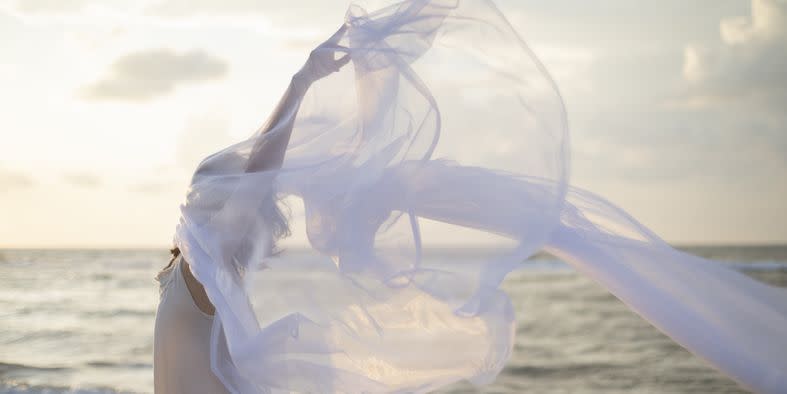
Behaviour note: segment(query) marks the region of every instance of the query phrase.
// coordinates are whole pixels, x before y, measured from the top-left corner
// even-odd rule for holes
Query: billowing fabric
[[[568,186],[568,138],[565,112],[559,92],[543,67],[490,0],[410,0],[369,13],[357,5],[350,7],[339,39],[314,50],[349,56],[349,64],[313,84],[306,95],[263,131],[206,158],[194,174],[175,239],[216,308],[211,343],[211,366],[228,390],[235,393],[300,392],[425,392],[465,378],[478,385],[493,381],[510,356],[515,330],[512,303],[498,285],[529,256],[542,249],[561,257],[595,280],[672,338],[748,388],[773,393],[787,386],[787,296],[785,290],[764,285],[717,263],[678,252],[617,208],[591,193]],[[443,241],[425,229],[435,222],[485,233],[507,240],[490,259],[458,264],[424,257],[430,246]],[[324,260],[305,262],[271,255],[272,242],[282,233],[277,206],[285,196],[301,200],[306,211],[303,223],[311,246]],[[280,143],[287,124],[293,124],[281,167],[250,171],[250,156],[261,146]]]

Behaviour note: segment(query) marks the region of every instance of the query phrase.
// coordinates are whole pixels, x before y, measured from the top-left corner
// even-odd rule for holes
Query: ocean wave
[[[721,263],[739,271],[750,272],[787,272],[787,262],[783,261],[753,261],[749,262],[741,261],[726,261]],[[573,271],[573,269],[569,264],[559,260],[537,259],[539,260],[529,260],[523,263],[521,269],[531,271]]]
[[[152,369],[152,364],[148,363],[120,363],[108,361],[92,361],[84,364],[84,365],[96,368],[113,368],[136,369]]]
[[[0,394],[116,394],[120,392],[110,388],[74,388],[61,386],[39,385],[29,385],[21,383],[7,382],[0,381]]]
[[[35,366],[20,364],[8,363],[4,363],[0,362],[0,377],[10,372],[21,371],[25,370],[30,371],[61,371],[66,370],[69,368],[61,367],[43,367]]]
[[[78,333],[70,330],[48,329],[40,329],[42,330],[20,333],[15,336],[2,341],[3,344],[8,345],[22,343],[39,340],[61,340],[78,335]],[[8,333],[12,335],[16,333]]]
[[[129,316],[132,317],[151,317],[155,316],[155,310],[142,310],[119,308],[120,309],[97,311],[85,311],[80,313],[81,317],[92,318],[109,318]]]
[[[626,365],[598,362],[593,363],[569,364],[548,366],[526,365],[512,365],[506,368],[503,373],[507,375],[520,376],[526,376],[530,378],[536,378],[549,379],[558,376],[576,378],[577,376],[592,375],[596,375],[600,372],[605,371],[618,371]]]
[[[755,272],[778,272],[782,271],[787,272],[787,262],[769,261],[760,261],[756,262],[732,262],[728,263],[731,267],[735,269],[740,271]]]

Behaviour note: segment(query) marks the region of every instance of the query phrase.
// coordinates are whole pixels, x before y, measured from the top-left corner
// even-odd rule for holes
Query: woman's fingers
[[[347,25],[343,24],[331,37],[318,47],[311,51],[308,61],[303,70],[310,78],[317,79],[324,77],[333,72],[338,71],[351,60],[349,54],[345,54],[335,60],[336,52],[345,52],[337,45],[347,30]]]
[[[340,69],[345,65],[351,60],[351,58],[349,54],[345,54],[345,55],[335,60],[336,72]]]
[[[347,25],[345,22],[327,41],[326,39],[326,43],[337,44],[341,39],[347,29]]]

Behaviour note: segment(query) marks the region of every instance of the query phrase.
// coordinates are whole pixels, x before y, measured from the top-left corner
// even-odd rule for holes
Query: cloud
[[[164,95],[185,84],[218,79],[226,75],[229,67],[222,59],[200,50],[196,50],[180,53],[167,49],[150,49],[125,55],[115,61],[108,76],[85,88],[83,93],[86,98],[96,100],[119,100],[142,101]]]
[[[783,111],[787,100],[787,44],[785,16],[787,4],[764,0],[753,0],[751,16],[734,18],[716,17],[713,24],[701,22],[713,36],[700,33],[675,42],[674,48],[644,56],[641,52],[621,51],[609,56],[603,52],[595,55],[593,66],[586,71],[591,90],[577,90],[577,83],[560,84],[566,94],[571,121],[574,178],[586,183],[595,181],[624,182],[629,185],[655,184],[668,185],[683,181],[721,184],[732,189],[754,186],[771,194],[785,183],[783,175],[787,170],[787,114]],[[699,38],[700,43],[686,46],[685,42]]]
[[[651,134],[638,140],[621,141],[610,135],[600,135],[597,139],[579,141],[575,146],[573,158],[575,164],[573,175],[583,180],[618,180],[630,185],[656,182],[691,181],[698,182],[711,181],[739,187],[744,184],[770,185],[783,184],[783,175],[787,169],[787,163],[778,148],[757,139],[749,138],[743,133],[728,129],[714,129],[710,126],[692,125],[673,125],[675,132],[666,132],[654,124],[636,135]],[[684,131],[683,139],[674,137]]]
[[[94,188],[98,187],[102,185],[102,179],[98,176],[93,174],[87,173],[69,173],[63,175],[63,180],[67,183],[73,186],[83,188]]]
[[[787,37],[787,2],[776,0],[752,0],[751,16],[722,19],[720,23],[720,45],[714,46],[690,45],[685,48],[684,54],[683,75],[690,85],[688,96],[679,102],[685,106],[694,107],[707,107],[727,104],[746,105],[748,109],[761,110],[782,113],[787,101]]]
[[[24,173],[6,169],[0,167],[0,191],[4,191],[16,189],[20,189],[32,187],[35,183],[32,177]]]

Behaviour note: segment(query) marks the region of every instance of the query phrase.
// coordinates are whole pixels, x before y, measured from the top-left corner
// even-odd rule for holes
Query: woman
[[[553,80],[493,3],[487,0],[406,0],[371,13],[352,5],[342,28],[311,55],[265,126],[251,137],[205,158],[193,177],[174,240],[181,256],[161,275],[164,289],[156,327],[156,388],[158,392],[200,392],[267,393],[275,390],[303,392],[427,392],[464,379],[480,385],[494,380],[510,356],[516,330],[512,302],[500,286],[505,276],[538,250],[545,249],[587,274],[670,337],[752,391],[781,392],[787,385],[787,294],[781,289],[768,286],[715,262],[678,252],[638,222],[599,196],[568,185],[568,137],[564,106]],[[490,258],[459,262],[429,258],[427,245],[446,239],[440,224],[476,231],[471,234],[505,239]],[[319,258],[314,261],[272,257],[275,241],[289,233],[279,201],[291,195],[304,203],[306,237]]]
[[[154,389],[156,393],[223,393],[227,390],[210,369],[210,336],[215,310],[202,285],[192,274],[179,249],[175,247],[171,251],[173,256],[168,265],[157,276],[161,289],[161,297],[156,316],[154,339]],[[280,125],[285,111],[296,109],[311,84],[317,80],[339,69],[349,61],[349,56],[335,60],[333,52],[313,51],[303,68],[293,78],[284,96],[261,133],[267,133],[272,125]],[[263,171],[281,166],[294,119],[292,116],[283,128],[289,130],[279,134],[279,138],[272,143],[257,147],[250,162],[248,171]],[[280,212],[276,211],[270,222],[277,222],[277,238],[284,236],[287,231],[287,224]],[[347,28],[343,25],[337,33],[319,48],[324,48],[335,44]]]

